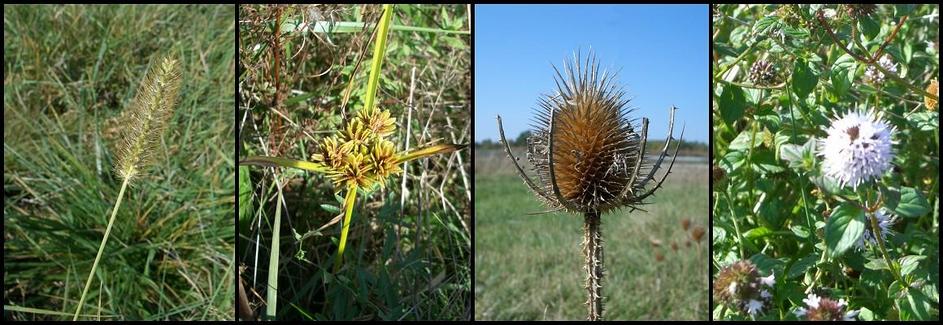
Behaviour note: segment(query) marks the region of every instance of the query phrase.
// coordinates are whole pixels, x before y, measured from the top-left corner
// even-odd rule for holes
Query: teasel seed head
[[[536,184],[517,163],[503,134],[503,127],[498,116],[499,131],[508,153],[525,182],[551,208],[582,213],[599,213],[623,207],[636,208],[662,184],[673,165],[674,157],[664,176],[653,187],[649,188],[667,153],[673,131],[675,108],[671,109],[668,139],[658,159],[645,159],[648,120],[643,118],[640,126],[628,117],[632,111],[624,92],[615,82],[615,74],[607,70],[600,71],[596,58],[592,53],[583,60],[578,52],[572,60],[565,61],[562,73],[556,66],[556,95],[545,95],[540,98],[528,144],[527,157],[537,178]]]
[[[142,171],[156,158],[161,137],[173,113],[181,82],[181,77],[177,61],[168,56],[157,61],[144,78],[130,107],[130,115],[126,120],[126,124],[121,131],[121,142],[118,147],[115,163],[116,174],[124,180],[129,180],[141,175]]]

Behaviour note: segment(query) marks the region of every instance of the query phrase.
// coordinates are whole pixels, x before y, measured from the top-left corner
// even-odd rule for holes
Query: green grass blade
[[[392,16],[392,4],[383,5],[384,11],[380,21],[379,28],[377,36],[377,40],[374,47],[374,52],[372,60],[370,73],[367,88],[364,109],[371,110],[374,108],[376,94],[379,81],[379,76],[383,60],[385,53],[387,37],[390,23]]]
[[[318,33],[353,33],[360,32],[364,29],[365,23],[363,22],[336,22],[320,21],[314,24],[313,32]],[[405,31],[442,34],[462,34],[467,35],[471,32],[463,30],[449,30],[433,28],[398,25],[391,25],[389,30],[398,31]]]
[[[36,314],[44,315],[63,316],[68,316],[73,315],[69,313],[50,310],[9,305],[4,305],[4,311],[9,311],[22,312]],[[117,316],[106,316],[86,314],[82,314],[79,316],[88,317],[93,317],[91,316],[100,317],[104,317],[108,318]]]
[[[421,158],[433,155],[444,153],[448,153],[460,150],[468,146],[467,145],[445,144],[438,145],[434,145],[421,148],[415,149],[397,158],[397,164]]]
[[[327,170],[324,165],[312,162],[277,157],[259,156],[251,156],[239,162],[240,165],[253,165],[271,167],[284,167],[301,169],[321,173],[325,172]]]
[[[281,209],[282,203],[282,193],[280,185],[278,191],[278,196],[276,204],[275,221],[272,232],[272,242],[270,250],[270,257],[268,269],[268,273],[266,301],[266,317],[270,320],[274,320],[276,316],[279,266]]]
[[[120,207],[125,191],[129,182],[130,178],[126,178],[123,182],[109,221],[102,241],[96,257],[94,261],[82,294],[78,302],[78,305],[73,317],[73,321],[77,321],[84,303],[85,298],[91,283],[105,247],[110,235],[112,227],[116,218],[117,211]]]

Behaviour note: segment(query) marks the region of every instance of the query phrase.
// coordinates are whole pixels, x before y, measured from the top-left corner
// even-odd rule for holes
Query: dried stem
[[[585,258],[585,269],[587,273],[586,286],[588,294],[587,304],[589,313],[588,320],[593,321],[602,320],[603,308],[602,287],[601,283],[604,275],[604,267],[602,237],[600,229],[601,218],[599,212],[585,213],[583,251]]]

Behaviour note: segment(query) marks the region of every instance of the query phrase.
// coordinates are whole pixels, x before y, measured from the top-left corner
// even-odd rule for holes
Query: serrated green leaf
[[[859,240],[865,229],[865,213],[860,209],[848,203],[840,203],[833,211],[828,219],[825,229],[825,237],[829,255],[833,258],[837,258],[841,256]]]
[[[815,265],[818,258],[815,254],[811,254],[795,262],[789,269],[785,278],[790,279],[795,278],[802,275],[810,268]]]
[[[771,235],[773,232],[769,229],[765,227],[757,227],[759,228],[754,228],[747,231],[744,235],[745,238],[750,240],[754,240]]]
[[[929,212],[929,204],[926,198],[917,189],[910,187],[901,187],[900,192],[900,199],[897,205],[894,209],[895,213],[902,216],[914,218],[922,216]]]
[[[803,59],[797,59],[794,65],[792,80],[792,89],[800,100],[804,100],[812,91],[815,87],[818,81],[818,77],[811,62],[807,62]]]
[[[889,270],[889,268],[886,263],[882,258],[876,258],[874,259],[870,259],[865,265],[866,269],[877,270]]]
[[[718,103],[721,117],[727,125],[731,125],[736,121],[742,117],[746,106],[746,97],[741,87],[730,85],[725,85],[721,93]]]
[[[908,275],[917,269],[920,261],[926,258],[926,256],[920,255],[907,255],[909,256],[901,257],[899,261],[901,269],[901,275],[905,276]]]

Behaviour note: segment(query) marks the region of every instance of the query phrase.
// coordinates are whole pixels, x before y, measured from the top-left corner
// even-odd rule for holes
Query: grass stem
[[[125,191],[130,180],[130,178],[125,178],[120,189],[119,194],[114,207],[113,208],[111,216],[107,225],[106,230],[90,272],[84,287],[82,295],[78,301],[78,305],[74,314],[73,321],[77,321],[85,300],[89,288],[107,242],[115,220],[116,218],[117,212],[121,204]]]

